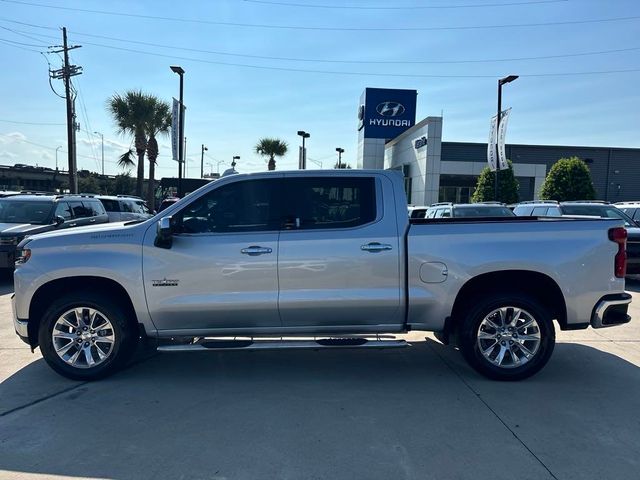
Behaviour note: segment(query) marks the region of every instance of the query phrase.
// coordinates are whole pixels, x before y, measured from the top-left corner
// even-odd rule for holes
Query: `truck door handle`
[[[248,255],[253,256],[272,253],[272,248],[267,247],[253,246],[249,246],[249,247],[241,249],[241,253],[244,254]]]
[[[89,220],[90,223],[94,223],[97,221],[95,220],[97,219],[93,218]]]
[[[361,250],[371,252],[376,252],[388,250],[392,250],[392,245],[386,244],[382,244],[378,242],[373,242],[363,245],[361,245]]]

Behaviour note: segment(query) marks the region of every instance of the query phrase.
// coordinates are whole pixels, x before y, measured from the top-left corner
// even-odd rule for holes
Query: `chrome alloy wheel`
[[[60,316],[54,326],[52,333],[53,346],[58,356],[65,362],[75,368],[92,368],[102,363],[109,358],[113,350],[115,339],[115,333],[112,324],[106,316],[97,310],[89,307],[79,307],[67,311]]]
[[[510,306],[506,306],[494,310],[485,316],[479,326],[477,333],[477,345],[484,358],[492,364],[501,368],[514,368],[522,366],[534,358],[539,349],[541,342],[540,326],[532,314],[521,308]]]

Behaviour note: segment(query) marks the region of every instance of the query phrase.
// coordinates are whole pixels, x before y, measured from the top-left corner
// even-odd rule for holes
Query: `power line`
[[[413,61],[397,60],[340,60],[311,58],[289,57],[267,56],[235,53],[203,49],[185,47],[181,47],[173,45],[161,44],[86,33],[76,32],[69,32],[77,35],[127,43],[132,43],[147,46],[200,53],[204,53],[225,56],[271,60],[317,63],[358,64],[450,64],[477,63],[489,63],[523,61],[589,56],[634,51],[640,50],[640,46],[616,49],[560,54],[523,57],[480,59],[438,60],[417,60]]]
[[[85,44],[104,48],[126,51],[134,53],[178,60],[184,60],[202,63],[265,70],[321,74],[356,76],[380,77],[421,78],[497,78],[499,74],[468,74],[464,75],[446,74],[412,74],[390,73],[378,73],[343,71],[316,70],[284,67],[265,66],[248,64],[225,62],[187,57],[181,57],[127,48],[88,42],[84,42]],[[628,73],[640,71],[640,67],[631,69],[607,70],[596,71],[574,72],[537,73],[529,74],[520,74],[521,77],[539,77],[572,76],[604,74],[624,73]]]
[[[236,53],[213,50],[192,48],[134,40],[80,32],[71,32],[76,35],[127,43],[132,43],[147,46],[200,53],[204,53],[225,56],[271,60],[317,63],[356,64],[405,64],[409,65],[432,64],[492,63],[570,58],[636,51],[640,50],[640,46],[625,48],[591,51],[559,54],[504,58],[472,59],[442,60],[416,60],[412,61],[400,60],[344,60],[309,58],[269,56]],[[111,45],[97,44],[92,45],[111,49]],[[44,38],[53,38],[52,36],[32,33]],[[37,25],[31,25],[38,28],[51,28],[45,26]],[[23,32],[16,30],[6,29],[18,34]]]
[[[24,47],[2,39],[0,39],[0,43],[1,43],[8,46],[20,49],[20,50],[27,51],[35,53],[41,53],[37,50],[35,50],[31,48]]]
[[[52,123],[36,122],[32,122],[16,121],[12,120],[0,119],[0,122],[15,124],[29,125],[48,126],[58,126],[67,125],[64,123]]]
[[[14,0],[0,0],[0,2],[55,9],[113,16],[167,21],[172,22],[201,24],[236,27],[293,30],[326,31],[430,31],[465,30],[534,27],[571,25],[626,21],[640,19],[640,16],[634,16],[581,20],[567,20],[563,21],[513,24],[483,25],[453,26],[427,27],[409,27],[405,26],[391,27],[348,27],[326,26],[287,25],[259,24],[232,22],[223,22],[203,19],[168,17],[98,10],[59,6]]]
[[[22,46],[36,47],[41,48],[47,48],[47,46],[43,45],[30,44],[21,42],[13,41],[14,40],[0,38],[0,41],[2,41],[6,43],[9,43]]]
[[[308,4],[261,0],[244,0],[245,2],[250,3],[278,6],[298,7],[305,8],[336,9],[373,10],[410,10],[433,9],[449,9],[472,8],[495,7],[517,6],[558,3],[563,3],[569,0],[540,0],[503,3],[473,4],[444,5],[440,6],[431,5],[429,6],[366,6],[344,5]]]

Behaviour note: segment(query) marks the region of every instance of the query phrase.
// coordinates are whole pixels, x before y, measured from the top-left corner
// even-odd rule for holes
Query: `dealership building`
[[[403,170],[409,204],[427,205],[440,201],[446,201],[462,203],[469,202],[480,173],[487,165],[487,143],[442,142],[443,117],[431,116],[415,123],[417,91],[368,88],[361,95],[359,111],[357,167],[362,168]],[[597,198],[613,202],[635,200],[640,201],[640,149],[633,148],[534,145],[506,144],[506,156],[513,162],[514,172],[520,186],[519,193],[521,201],[538,199],[541,186],[551,166],[560,158],[576,156],[585,161],[590,168]]]

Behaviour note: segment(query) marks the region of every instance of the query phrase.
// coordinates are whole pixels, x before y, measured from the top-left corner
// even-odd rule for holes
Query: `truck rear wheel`
[[[39,331],[39,344],[44,358],[51,368],[61,375],[74,380],[93,380],[105,377],[115,372],[127,363],[134,351],[137,341],[136,333],[129,323],[124,309],[104,295],[85,291],[66,295],[52,303],[43,316]]]
[[[550,313],[536,299],[520,294],[498,294],[478,299],[462,320],[459,333],[459,346],[467,362],[477,371],[487,377],[498,380],[519,380],[532,376],[545,366],[552,354],[555,343],[555,330]]]

